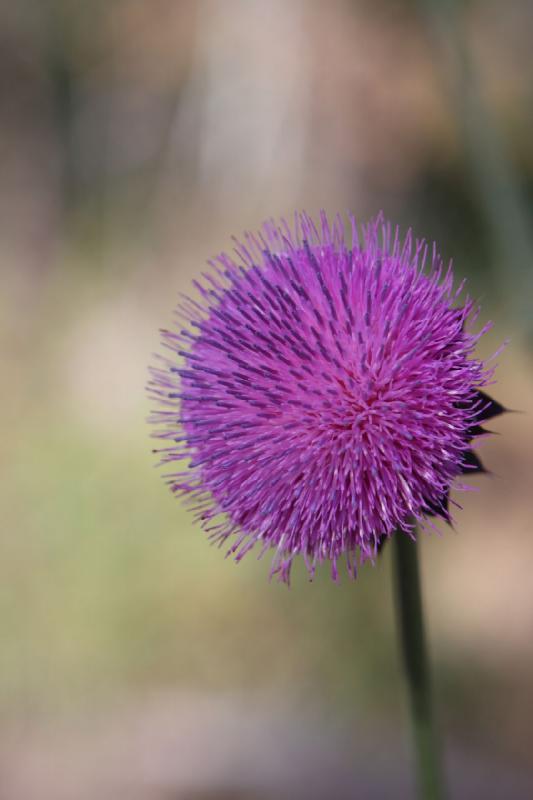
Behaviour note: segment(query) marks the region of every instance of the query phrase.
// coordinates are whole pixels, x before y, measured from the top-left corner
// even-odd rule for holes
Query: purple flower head
[[[213,542],[230,542],[229,552],[238,560],[258,542],[262,553],[274,549],[273,572],[288,582],[293,558],[301,553],[312,577],[317,564],[329,559],[336,578],[338,558],[344,556],[351,576],[359,562],[374,558],[382,542],[398,529],[411,533],[414,519],[423,522],[433,514],[450,521],[449,490],[458,475],[484,469],[471,447],[472,440],[483,433],[480,422],[505,410],[481,391],[493,372],[473,355],[477,340],[490,326],[477,333],[471,329],[479,311],[469,297],[459,302],[463,284],[454,290],[451,267],[445,268],[436,250],[407,234],[405,239],[379,216],[360,231],[351,218],[351,245],[345,241],[341,217],[330,223],[322,212],[319,227],[305,213],[296,216],[293,230],[285,223],[266,222],[260,232],[235,242],[234,255],[220,254],[200,281],[194,281],[198,299],[183,298],[176,312],[188,327],[162,331],[163,345],[170,351],[153,370],[148,390],[160,408],[150,417],[167,446],[156,451],[172,470],[166,477],[173,493],[186,497]]]

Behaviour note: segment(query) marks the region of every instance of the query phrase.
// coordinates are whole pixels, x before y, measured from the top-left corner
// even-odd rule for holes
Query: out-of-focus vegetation
[[[83,737],[96,716],[111,739],[117,703],[145,716],[154,691],[193,698],[266,695],[294,721],[305,706],[352,730],[354,757],[369,750],[379,763],[377,730],[392,730],[390,748],[396,753],[403,708],[391,609],[389,553],[352,583],[333,584],[324,570],[312,585],[298,568],[291,589],[267,581],[268,563],[249,557],[238,567],[208,545],[153,470],[143,390],[151,351],[158,347],[157,329],[169,324],[175,299],[214,252],[231,246],[229,235],[296,208],[354,211],[361,220],[379,211],[437,242],[498,324],[493,339],[482,346],[485,357],[509,336],[494,394],[509,407],[533,411],[530,350],[533,299],[530,230],[533,160],[531,132],[531,7],[525,2],[449,4],[217,0],[117,0],[112,3],[20,0],[0,8],[0,345],[2,353],[0,600],[0,706],[7,750],[0,762],[0,794],[8,799],[39,797],[200,797],[180,789],[180,752],[167,756],[175,767],[174,783],[153,784],[128,786],[121,759],[93,777],[116,750],[111,746],[96,758]],[[485,461],[498,477],[475,480],[479,493],[458,496],[457,530],[422,542],[439,703],[449,741],[467,762],[471,752],[496,771],[478,795],[502,785],[508,797],[524,797],[512,782],[498,784],[496,762],[513,774],[531,769],[528,732],[533,711],[533,595],[530,578],[533,544],[530,529],[533,466],[531,416],[515,415],[497,421],[501,435],[485,445]],[[222,789],[243,783],[220,768],[207,782],[233,797],[257,797],[252,770],[246,795]],[[59,753],[79,740],[79,753],[74,759],[35,757],[52,735]],[[136,762],[126,725],[120,734],[125,761]],[[300,734],[287,724],[279,748],[294,748]],[[171,701],[175,730],[186,730],[189,718]],[[230,741],[240,735],[229,704],[224,728]],[[211,726],[208,702],[201,715],[206,736]]]

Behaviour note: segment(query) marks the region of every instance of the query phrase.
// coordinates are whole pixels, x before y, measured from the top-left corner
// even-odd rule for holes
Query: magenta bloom
[[[472,439],[484,432],[479,423],[505,410],[480,390],[491,378],[491,370],[473,356],[475,345],[488,326],[478,333],[471,331],[478,312],[468,297],[458,305],[463,285],[454,291],[451,268],[444,269],[438,253],[408,233],[404,240],[380,217],[363,228],[361,242],[355,221],[351,219],[351,245],[345,242],[342,221],[338,216],[331,225],[322,213],[319,228],[303,213],[293,225],[266,223],[257,235],[246,234],[232,257],[223,253],[212,261],[202,283],[194,281],[198,299],[183,299],[176,313],[188,323],[187,329],[161,332],[164,346],[170,351],[153,370],[149,390],[159,407],[150,420],[158,426],[155,435],[170,445],[158,451],[174,471],[166,475],[172,492],[187,498],[214,542],[228,541],[237,561],[259,541],[261,552],[274,549],[273,573],[288,581],[293,558],[301,553],[312,576],[317,564],[329,559],[336,578],[338,557],[345,556],[349,573],[354,575],[357,563],[375,557],[380,544],[398,528],[410,534],[413,520],[425,521],[432,514],[449,521],[449,491],[454,478],[468,471],[481,471],[483,466],[471,448]]]

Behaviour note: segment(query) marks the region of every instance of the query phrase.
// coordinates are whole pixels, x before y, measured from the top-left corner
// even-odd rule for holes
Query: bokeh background
[[[493,394],[507,406],[527,413],[499,417],[482,455],[495,476],[472,481],[480,491],[461,495],[456,530],[423,538],[422,555],[438,706],[454,798],[533,798],[533,538],[531,528],[533,488],[533,290],[531,213],[533,206],[533,5],[523,0],[434,1],[371,0],[5,0],[0,7],[0,341],[2,365],[0,587],[0,799],[5,800],[132,800],[411,797],[412,791],[404,699],[396,645],[387,550],[374,570],[365,566],[356,583],[332,584],[325,569],[312,585],[297,567],[292,588],[267,583],[268,563],[250,557],[238,566],[210,547],[167,491],[152,463],[144,385],[160,327],[170,325],[173,305],[208,257],[231,245],[230,235],[296,209],[353,210],[362,221],[382,209],[388,217],[439,243],[497,325],[479,350],[486,357],[508,338]]]

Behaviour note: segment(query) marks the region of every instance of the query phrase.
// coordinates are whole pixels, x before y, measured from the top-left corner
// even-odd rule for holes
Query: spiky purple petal
[[[275,549],[273,571],[288,581],[292,559],[301,553],[312,575],[317,564],[329,559],[336,577],[338,557],[344,555],[352,575],[358,562],[375,557],[379,545],[398,528],[410,532],[414,520],[437,514],[449,522],[449,490],[456,475],[483,469],[471,448],[471,440],[484,432],[479,424],[505,409],[480,391],[492,374],[473,354],[481,333],[471,331],[478,312],[469,298],[456,305],[463,286],[454,291],[452,274],[433,247],[426,272],[428,247],[408,233],[404,240],[381,217],[364,227],[361,241],[353,218],[351,246],[345,243],[342,220],[337,216],[331,225],[322,213],[319,230],[307,215],[297,215],[293,231],[286,223],[266,223],[257,235],[246,234],[243,242],[236,242],[235,255],[220,254],[196,285],[198,299],[183,298],[177,311],[189,328],[162,332],[163,344],[170,352],[152,372],[150,392],[161,408],[152,417],[158,436],[170,445],[160,450],[162,461],[173,466],[166,478],[173,492],[186,497],[214,542],[232,541],[230,551],[238,560],[259,541],[262,550]]]

